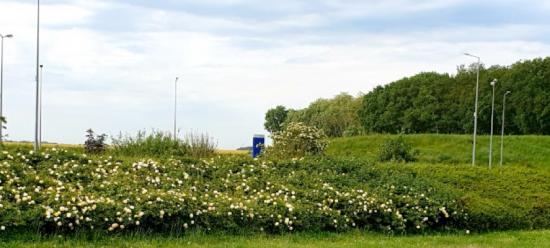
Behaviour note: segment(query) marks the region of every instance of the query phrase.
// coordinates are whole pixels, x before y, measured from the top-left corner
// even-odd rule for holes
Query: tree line
[[[424,72],[398,80],[384,86],[379,86],[367,94],[355,97],[343,92],[331,99],[318,99],[306,108],[296,110],[278,106],[267,111],[265,125],[266,130],[273,132],[280,131],[285,124],[291,122],[301,122],[321,129],[330,137],[352,136],[367,133],[451,133],[456,134],[471,133],[473,129],[473,119],[477,66],[475,64],[468,66],[459,66],[455,75],[433,72]],[[520,61],[509,66],[494,65],[490,67],[480,66],[478,125],[478,134],[490,133],[492,89],[490,82],[494,79],[498,80],[495,90],[495,129],[498,130],[502,121],[502,103],[504,92],[511,91],[506,100],[506,134],[550,134],[550,57]]]

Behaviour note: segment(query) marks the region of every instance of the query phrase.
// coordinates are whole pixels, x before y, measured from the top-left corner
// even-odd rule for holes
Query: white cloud
[[[318,97],[330,97],[343,91],[352,93],[365,92],[378,85],[423,71],[454,72],[456,65],[471,62],[460,54],[467,51],[481,55],[486,64],[509,64],[518,60],[550,54],[550,44],[536,40],[544,25],[458,26],[451,30],[440,28],[394,33],[363,32],[359,33],[295,33],[286,29],[322,27],[336,19],[356,14],[377,15],[393,9],[405,12],[443,8],[461,3],[461,1],[423,2],[399,0],[370,2],[340,1],[325,1],[324,3],[337,9],[333,17],[315,13],[298,13],[304,6],[303,2],[288,6],[290,14],[274,19],[252,23],[246,18],[213,17],[188,11],[175,11],[132,6],[106,1],[84,1],[45,6],[42,46],[42,62],[46,65],[45,88],[45,137],[49,140],[61,142],[80,142],[85,129],[92,127],[100,132],[115,133],[153,127],[170,130],[174,77],[181,76],[181,128],[207,131],[218,139],[221,147],[234,147],[247,144],[250,134],[262,131],[263,115],[267,108],[280,104],[295,108],[304,107]],[[35,33],[33,5],[9,1],[0,3],[0,26],[14,32],[17,37],[7,43],[6,64],[6,112],[9,118],[9,132],[12,138],[31,140],[33,133],[34,65]],[[120,12],[121,19],[130,14],[141,29],[117,32],[95,28],[94,24],[102,13],[114,9]],[[246,46],[246,42],[265,44],[257,47]],[[236,0],[225,4],[236,5],[244,3]],[[280,34],[269,34],[274,30],[278,30]],[[283,4],[276,8],[285,9]]]

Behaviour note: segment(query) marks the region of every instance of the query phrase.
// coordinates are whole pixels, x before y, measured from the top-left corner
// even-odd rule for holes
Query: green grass
[[[467,164],[471,163],[472,145],[472,137],[469,135],[448,135],[426,134],[420,134],[416,135],[404,135],[405,140],[411,143],[415,149],[420,150],[419,163]],[[550,136],[505,136],[505,144],[504,160],[505,164],[517,164],[527,166],[541,166],[550,168]],[[333,139],[327,150],[327,154],[337,156],[345,156],[366,159],[373,161],[377,159],[378,151],[381,145],[385,140],[396,136],[388,135],[370,135],[363,136]],[[488,165],[489,141],[489,136],[478,136],[476,160],[478,165]],[[493,145],[493,164],[498,165],[500,158],[500,136],[494,136]]]
[[[304,248],[311,247],[394,247],[398,248],[413,247],[444,247],[449,248],[508,247],[550,247],[550,231],[501,232],[480,234],[446,234],[418,236],[394,236],[356,231],[342,234],[326,233],[303,233],[288,235],[273,236],[260,234],[246,235],[217,235],[194,233],[179,237],[172,236],[146,235],[131,235],[104,237],[89,237],[85,236],[65,237],[54,236],[46,237],[35,235],[18,235],[7,240],[0,238],[0,246],[8,248],[39,247],[69,247],[73,248],[88,247],[133,247],[137,248],[156,247],[245,247],[300,247]]]

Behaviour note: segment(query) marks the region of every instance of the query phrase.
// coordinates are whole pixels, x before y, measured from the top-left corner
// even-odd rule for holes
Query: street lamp
[[[175,94],[174,105],[174,122],[173,133],[174,141],[178,140],[177,139],[177,95],[178,97],[177,90],[177,84],[179,79],[180,78],[176,77],[174,87],[175,85],[175,89],[174,94]]]
[[[493,167],[492,166],[492,157],[493,139],[494,121],[494,107],[495,91],[497,80],[498,79],[494,79],[490,84],[492,86],[493,90],[492,101],[491,120],[490,142],[489,153],[489,168]]]
[[[3,64],[4,46],[4,38],[11,38],[14,36],[11,34],[4,35],[0,34],[1,41],[0,56],[0,117],[3,117]],[[0,122],[0,142],[4,141],[3,140],[3,138],[2,127],[3,123]]]
[[[504,137],[505,119],[505,113],[506,107],[505,109],[506,100],[506,96],[512,93],[510,92],[512,91],[508,91],[504,94],[503,98],[503,102],[502,119],[501,138],[501,142],[500,161],[500,167],[502,167],[503,163],[503,159]]]
[[[43,65],[40,65],[40,78],[39,76],[40,83],[39,102],[39,141],[41,144],[43,140],[42,137],[42,130],[43,132],[42,125],[42,102],[43,76]]]
[[[39,67],[40,37],[40,0],[37,0],[37,39],[36,62],[36,79],[35,77],[36,83],[36,93],[35,116],[35,134],[34,151],[37,152],[41,149],[40,148],[41,143],[39,139],[39,117],[40,119],[39,112],[39,96],[40,92],[39,83]]]
[[[476,148],[477,128],[478,107],[479,86],[479,82],[480,64],[480,57],[468,53],[464,53],[464,55],[478,59],[477,60],[477,66],[476,87],[475,103],[474,118],[474,125],[473,140],[472,161],[472,165],[475,165],[476,153]]]

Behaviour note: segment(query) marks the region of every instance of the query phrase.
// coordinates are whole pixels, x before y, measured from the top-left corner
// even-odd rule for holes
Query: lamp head
[[[508,91],[505,93],[506,95],[511,94],[511,91]]]
[[[14,36],[11,34],[9,34],[4,37],[8,38],[12,38]]]
[[[499,80],[495,79],[489,84],[494,87],[498,81]]]

